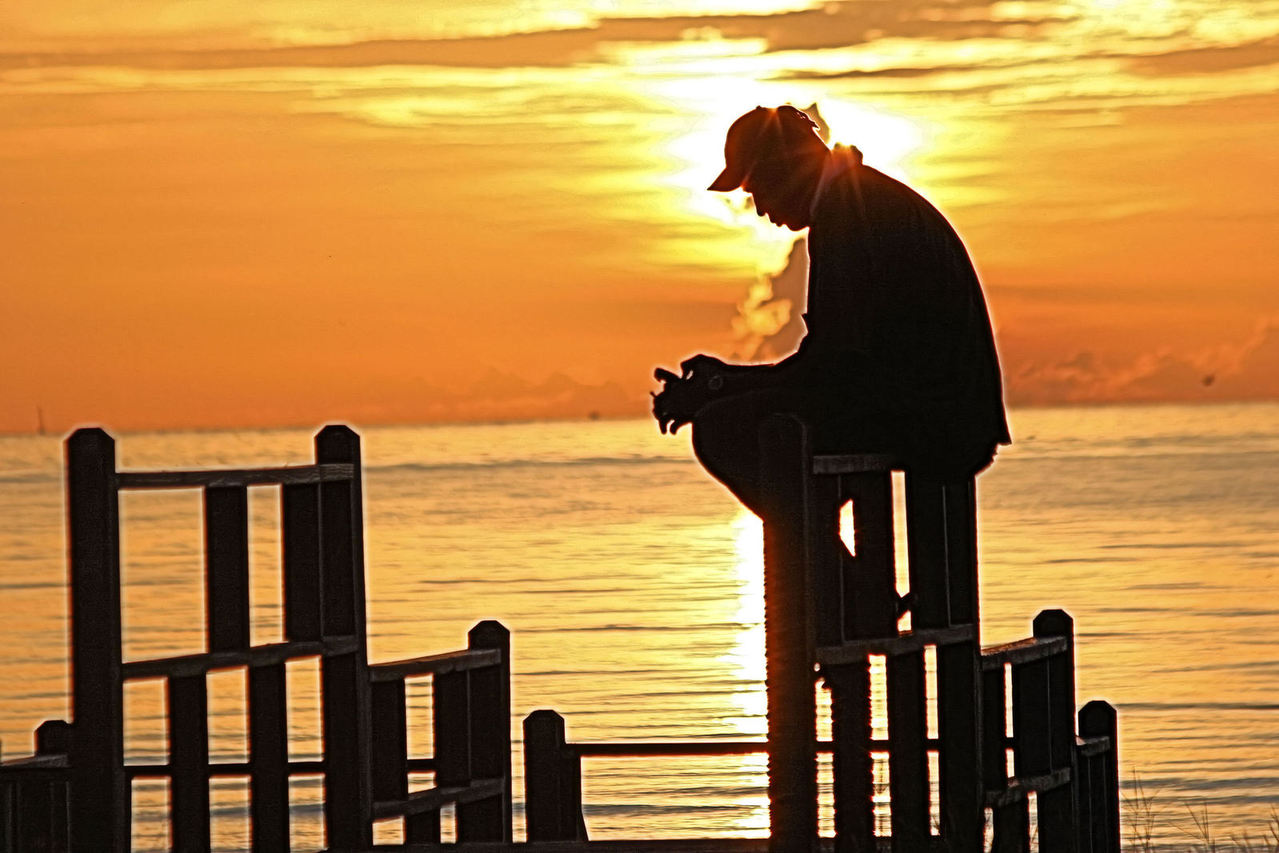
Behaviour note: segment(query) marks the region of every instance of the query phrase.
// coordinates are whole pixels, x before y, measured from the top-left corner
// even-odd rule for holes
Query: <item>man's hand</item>
[[[662,433],[676,433],[680,427],[691,422],[699,410],[708,402],[712,392],[707,387],[706,381],[696,379],[686,370],[684,376],[679,376],[668,370],[659,367],[654,371],[655,378],[664,383],[664,389],[659,393],[653,394],[653,413]]]

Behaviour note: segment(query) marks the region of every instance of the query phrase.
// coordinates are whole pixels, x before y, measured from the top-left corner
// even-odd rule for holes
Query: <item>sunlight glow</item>
[[[909,165],[913,157],[924,148],[928,136],[927,129],[921,122],[879,109],[837,100],[829,100],[818,103],[819,111],[830,127],[830,142],[854,145],[863,152],[867,164],[900,179],[906,179]]]

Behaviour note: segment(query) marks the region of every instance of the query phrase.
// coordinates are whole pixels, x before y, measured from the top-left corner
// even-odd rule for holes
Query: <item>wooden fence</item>
[[[373,821],[401,818],[406,841],[439,841],[441,807],[456,803],[457,836],[463,840],[502,842],[511,840],[509,633],[497,622],[481,622],[472,629],[465,650],[381,664],[367,663],[359,436],[345,426],[329,426],[315,436],[315,464],[283,468],[199,471],[116,471],[114,439],[100,429],[79,430],[66,441],[71,603],[72,725],[40,729],[36,757],[0,767],[0,837],[6,850],[124,851],[129,850],[132,782],[141,778],[166,780],[170,799],[170,833],[174,849],[196,853],[210,849],[209,779],[236,777],[247,780],[253,850],[276,852],[290,849],[290,777],[315,775],[323,779],[325,831],[330,845],[353,848],[371,844]],[[204,496],[206,652],[127,662],[122,656],[119,490],[199,488]],[[283,642],[251,644],[248,549],[248,488],[279,487],[281,509]],[[241,763],[211,762],[208,747],[208,673],[234,669],[245,672],[249,760]],[[150,679],[164,682],[169,750],[164,764],[124,764],[124,683]],[[315,762],[289,758],[285,677],[287,662],[306,658],[319,660],[323,758]],[[428,676],[433,684],[434,757],[407,756],[405,681]],[[409,773],[434,772],[434,787],[409,793]]]
[[[302,774],[324,777],[326,837],[333,850],[369,849],[374,821],[397,818],[414,850],[469,849],[490,853],[524,847],[512,843],[509,634],[496,621],[477,624],[464,651],[369,665],[366,648],[359,439],[350,429],[333,425],[317,434],[313,466],[228,471],[118,472],[113,440],[102,430],[80,430],[66,442],[71,581],[73,724],[46,722],[37,733],[37,755],[0,766],[0,850],[127,851],[132,780],[159,778],[169,783],[174,849],[209,850],[209,779],[228,776],[248,779],[254,851],[289,850],[289,778]],[[981,649],[974,481],[939,482],[904,474],[909,592],[897,594],[893,536],[893,459],[877,455],[813,456],[802,423],[776,417],[761,432],[763,474],[772,485],[765,529],[767,742],[571,743],[560,715],[541,709],[524,720],[527,839],[540,850],[767,851],[774,853],[875,850],[1026,853],[1034,832],[1044,853],[1119,853],[1117,729],[1114,708],[1097,700],[1075,712],[1073,620],[1061,610],[1042,611],[1025,641]],[[581,806],[583,757],[767,754],[769,763],[770,839],[590,842]],[[200,654],[125,662],[121,646],[118,491],[156,488],[199,488],[204,500],[208,648]],[[281,489],[283,642],[250,644],[247,489],[261,486]],[[123,754],[123,684],[161,678],[166,689],[169,754],[164,765],[125,765]],[[249,760],[241,764],[209,761],[206,675],[227,668],[246,672]],[[284,687],[285,663],[296,658],[319,658],[324,754],[318,762],[289,758]],[[432,677],[435,756],[408,757],[405,680]],[[817,754],[830,751],[835,838],[818,839]],[[871,658],[883,658],[888,737],[872,738]],[[876,827],[875,767],[887,756],[889,832]],[[817,682],[831,693],[831,741],[817,742]],[[457,845],[440,845],[440,808],[455,805]],[[434,772],[434,787],[410,792],[410,773]],[[840,537],[840,518],[851,511],[852,547]],[[929,695],[926,660],[934,659],[936,689]]]
[[[818,842],[817,753],[832,752],[835,850],[870,851],[887,842],[893,851],[1026,851],[1034,831],[1044,852],[1119,853],[1117,731],[1114,709],[1104,702],[1091,702],[1075,714],[1073,620],[1061,610],[1044,611],[1034,621],[1032,638],[984,650],[980,647],[975,488],[974,480],[944,483],[904,474],[910,592],[899,597],[894,563],[892,459],[881,455],[813,456],[801,422],[775,417],[761,430],[762,474],[772,486],[764,527],[768,742],[597,744],[567,742],[563,720],[551,711],[537,711],[525,723],[529,840],[581,841],[586,835],[581,812],[580,758],[607,755],[717,755],[767,753],[769,760],[770,852],[809,853]],[[872,738],[871,657],[884,659],[888,739]],[[887,755],[890,831],[883,838],[875,825],[875,757]],[[832,740],[817,742],[815,680],[830,692]],[[851,510],[853,548],[840,538],[840,515]],[[935,659],[936,696],[928,696],[925,660]],[[1012,684],[1012,720],[1005,715],[1007,680]],[[1036,797],[1037,827],[1030,827],[1030,795]],[[937,736],[928,736],[929,716],[937,721]]]

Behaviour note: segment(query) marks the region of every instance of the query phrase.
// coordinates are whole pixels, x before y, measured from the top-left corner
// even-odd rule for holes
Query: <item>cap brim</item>
[[[730,168],[726,168],[715,180],[708,188],[709,191],[724,192],[728,192],[736,189],[740,187],[745,176]]]

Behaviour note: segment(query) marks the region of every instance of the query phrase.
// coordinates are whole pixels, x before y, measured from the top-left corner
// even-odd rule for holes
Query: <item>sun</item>
[[[867,164],[881,171],[903,180],[909,177],[910,165],[914,156],[924,149],[927,135],[925,127],[915,120],[879,109],[837,100],[830,100],[817,103],[817,109],[830,128],[829,142],[854,145],[862,151]]]

